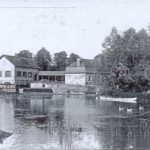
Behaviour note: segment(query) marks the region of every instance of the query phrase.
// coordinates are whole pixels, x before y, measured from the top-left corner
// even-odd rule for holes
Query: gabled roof
[[[77,66],[77,62],[75,62],[70,65],[66,67],[66,72],[69,73],[94,73],[95,69],[94,60],[90,59],[80,59],[80,66]]]
[[[4,55],[0,57],[3,58],[4,57],[8,60],[13,64],[15,65],[13,66],[19,67],[28,68],[39,69],[39,68],[33,58],[18,57],[16,56],[15,56]]]

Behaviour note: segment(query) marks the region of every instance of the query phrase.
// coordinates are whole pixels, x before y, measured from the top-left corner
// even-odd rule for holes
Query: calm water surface
[[[75,96],[66,97],[64,96],[42,97],[37,97],[21,96],[17,98],[10,96],[0,99],[0,130],[8,132],[13,133],[13,135],[3,141],[0,145],[0,149],[23,150],[30,150],[37,149],[35,150],[52,149],[68,150],[79,149],[91,149],[112,150],[135,149],[142,149],[140,150],[150,149],[150,119],[148,115],[144,116],[145,114],[139,117],[138,115],[148,111],[149,107],[149,104],[143,105],[144,110],[139,110],[137,104],[130,104],[114,102],[105,102],[97,100],[95,97]],[[132,112],[129,110],[132,109]]]

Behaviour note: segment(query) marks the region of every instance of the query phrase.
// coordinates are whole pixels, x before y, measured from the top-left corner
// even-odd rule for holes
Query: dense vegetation
[[[144,73],[145,69],[150,63],[150,37],[147,31],[143,29],[137,32],[134,28],[131,28],[127,30],[122,33],[118,33],[117,29],[113,28],[110,34],[106,38],[103,44],[103,53],[95,57],[95,62],[97,70],[107,72],[111,72],[111,74],[108,78],[105,83],[106,87],[112,89],[118,89],[124,91],[145,91],[149,88],[148,84],[149,84],[148,80],[145,78]]]
[[[65,51],[58,52],[60,53],[55,53],[53,57],[52,56],[49,51],[50,50],[48,50],[44,47],[40,49],[34,57],[33,58],[33,54],[28,50],[23,50],[16,54],[15,55],[15,56],[22,57],[32,58],[35,59],[35,60],[37,64],[40,68],[40,70],[47,71],[49,70],[54,71],[63,71],[67,68],[65,67],[71,64],[71,63],[76,62],[77,58],[79,58],[79,55],[72,53],[71,53],[68,58],[66,51],[65,53]]]

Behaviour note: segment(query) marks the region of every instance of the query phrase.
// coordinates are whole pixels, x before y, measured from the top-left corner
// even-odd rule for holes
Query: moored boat
[[[105,96],[99,96],[99,98],[98,99],[102,101],[112,101],[119,102],[132,103],[136,103],[137,101],[136,102],[137,98],[138,97],[126,98],[121,98],[117,97],[119,98]]]

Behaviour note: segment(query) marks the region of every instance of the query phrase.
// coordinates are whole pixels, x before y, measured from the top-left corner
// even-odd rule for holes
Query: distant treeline
[[[76,62],[77,58],[79,58],[79,55],[72,53],[71,53],[69,57],[68,57],[66,52],[64,51],[58,52],[60,53],[55,53],[53,57],[52,56],[49,51],[45,48],[44,47],[40,49],[35,56],[36,57],[33,57],[33,54],[28,50],[23,50],[16,54],[15,55],[19,57],[25,57],[34,58],[36,62],[37,64],[40,68],[40,70],[45,71],[51,70],[52,71],[61,71],[65,70],[66,66],[70,65],[71,63]]]

